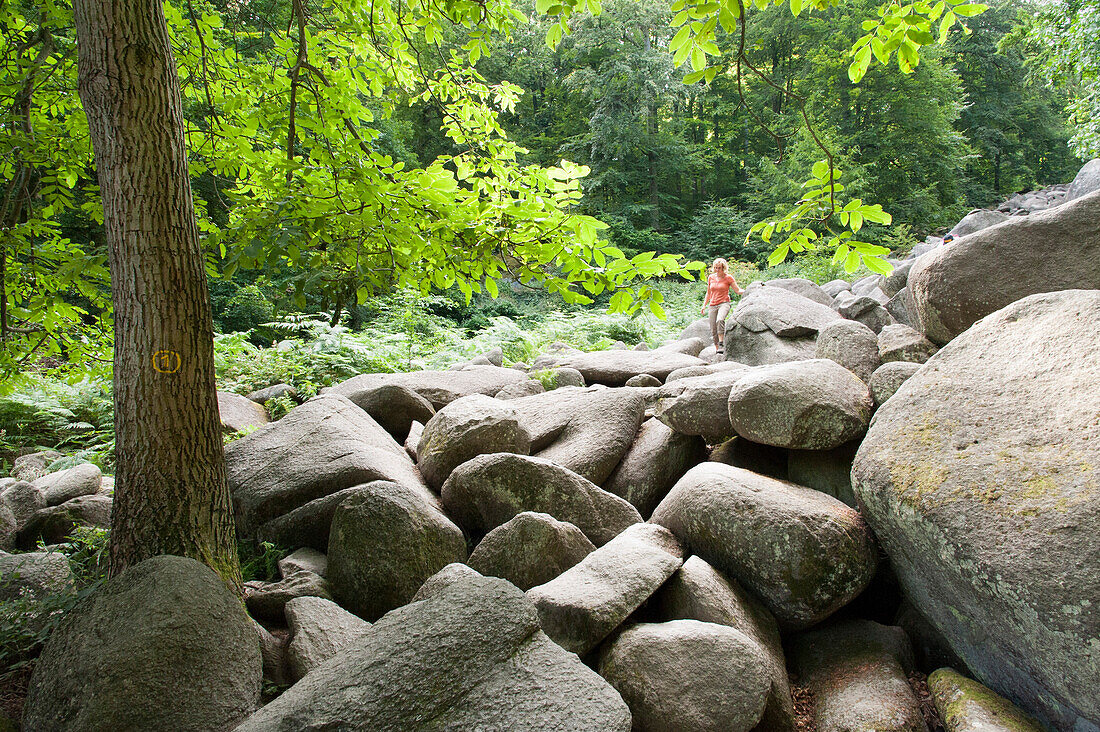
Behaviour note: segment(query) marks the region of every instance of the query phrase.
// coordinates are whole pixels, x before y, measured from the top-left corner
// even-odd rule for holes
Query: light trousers
[[[726,302],[715,305],[709,306],[709,321],[713,342],[717,348],[723,343],[724,335],[724,324],[731,306],[731,302]]]

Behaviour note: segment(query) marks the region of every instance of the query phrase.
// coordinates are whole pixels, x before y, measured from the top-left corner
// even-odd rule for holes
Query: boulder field
[[[944,730],[1100,732],[1100,190],[1095,160],[1073,185],[1017,197],[1002,211],[973,212],[957,225],[952,244],[931,236],[889,274],[821,285],[797,278],[752,285],[725,323],[725,356],[713,352],[705,319],[662,347],[583,353],[557,343],[527,368],[495,350],[445,371],[357,375],[268,423],[260,405],[227,398],[225,422],[256,429],[226,446],[227,472],[239,534],[295,550],[281,562],[278,581],[248,583],[243,604],[202,564],[173,556],[150,559],[113,578],[61,622],[34,668],[23,729],[336,730],[793,731],[811,723],[816,730],[927,732],[933,706]],[[109,522],[111,482],[90,465],[51,472],[55,452],[22,457],[0,487],[0,550],[55,540],[77,524]],[[36,597],[70,587],[66,563],[41,552],[0,556],[3,598]],[[261,697],[261,681],[282,685],[280,695]]]

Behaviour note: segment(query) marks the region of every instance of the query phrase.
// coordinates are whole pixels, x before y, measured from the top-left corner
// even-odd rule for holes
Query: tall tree
[[[79,92],[86,112],[102,194],[115,315],[114,387],[117,468],[110,564],[112,574],[153,555],[172,554],[193,557],[213,567],[229,584],[240,586],[240,573],[235,551],[234,526],[226,478],[214,379],[211,312],[189,178],[178,76],[161,3],[157,0],[76,0],[74,12],[79,48]]]

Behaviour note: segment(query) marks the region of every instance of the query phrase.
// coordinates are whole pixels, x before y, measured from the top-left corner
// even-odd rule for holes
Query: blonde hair
[[[711,270],[711,274],[716,274],[720,265],[721,269],[728,272],[728,261],[720,257],[715,259],[712,265]]]

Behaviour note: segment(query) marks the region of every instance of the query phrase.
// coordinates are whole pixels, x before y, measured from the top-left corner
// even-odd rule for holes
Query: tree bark
[[[79,91],[88,120],[103,203],[110,262],[115,319],[114,388],[117,469],[110,549],[111,575],[152,556],[170,554],[192,557],[214,568],[232,587],[241,587],[233,519],[227,484],[214,376],[211,312],[189,178],[178,76],[160,0],[77,0],[73,5],[79,52]]]

